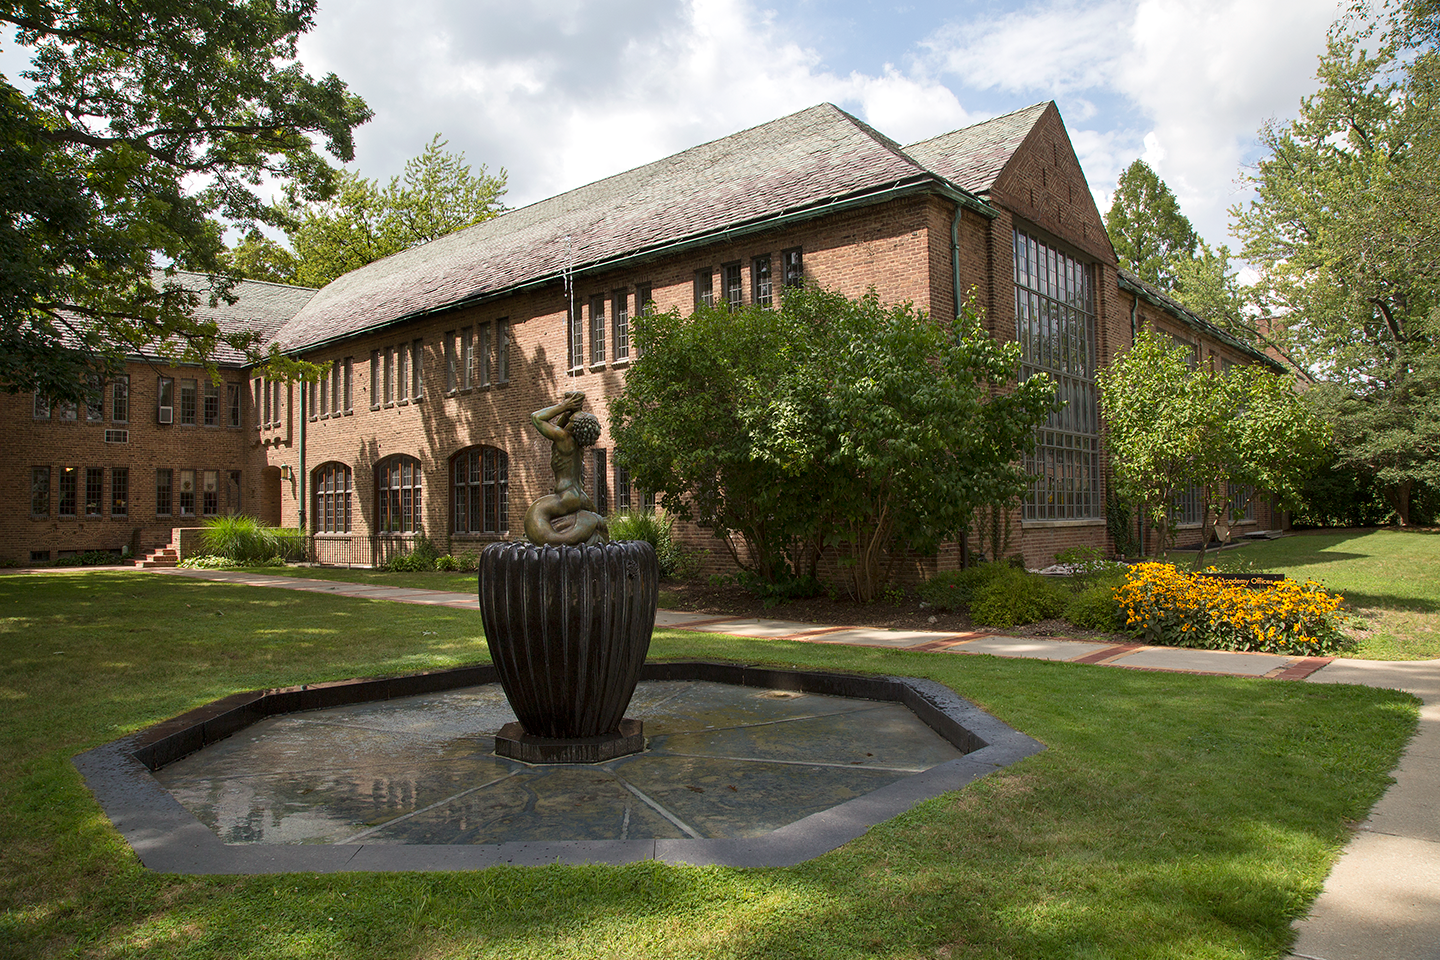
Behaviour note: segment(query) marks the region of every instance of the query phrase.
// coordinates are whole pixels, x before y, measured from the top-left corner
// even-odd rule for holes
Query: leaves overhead
[[[277,182],[308,202],[324,199],[334,190],[336,174],[314,143],[341,161],[353,158],[352,132],[371,112],[335,75],[312,79],[295,60],[298,36],[312,26],[315,0],[0,0],[0,19],[33,57],[20,88],[0,76],[0,181],[0,251],[7,268],[0,272],[0,382],[11,392],[35,388],[57,399],[83,396],[88,380],[111,373],[127,353],[147,349],[191,362],[207,362],[219,341],[254,350],[254,336],[224,333],[191,317],[203,296],[164,274],[171,265],[218,275],[207,296],[215,303],[230,298],[233,284],[221,239],[223,226],[279,225],[277,211],[256,193],[262,183]]]
[[[1106,227],[1121,267],[1155,286],[1166,290],[1174,285],[1176,264],[1194,257],[1199,239],[1191,223],[1180,211],[1178,202],[1171,190],[1143,160],[1137,159],[1119,176],[1111,207],[1106,217]]]

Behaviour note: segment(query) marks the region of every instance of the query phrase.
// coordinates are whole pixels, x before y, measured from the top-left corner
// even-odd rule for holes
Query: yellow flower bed
[[[1159,645],[1314,656],[1332,654],[1347,642],[1340,628],[1342,596],[1327,594],[1317,582],[1285,580],[1253,587],[1242,581],[1217,580],[1183,572],[1168,564],[1144,563],[1131,566],[1125,582],[1114,592],[1129,633],[1145,642]]]

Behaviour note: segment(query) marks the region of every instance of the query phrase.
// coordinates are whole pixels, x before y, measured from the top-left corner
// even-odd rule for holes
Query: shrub
[[[797,576],[786,567],[773,583],[765,581],[749,571],[742,571],[735,576],[736,583],[762,599],[764,607],[769,608],[781,603],[794,599],[814,597],[826,592],[825,584],[812,576]]]
[[[1059,617],[1065,612],[1068,596],[1064,587],[1042,576],[1007,567],[1002,574],[995,576],[975,589],[970,608],[971,618],[978,624],[1004,628]]]
[[[1314,581],[1285,580],[1253,586],[1243,581],[1222,581],[1180,571],[1169,564],[1147,563],[1134,566],[1116,595],[1128,631],[1144,642],[1174,646],[1312,656],[1334,653],[1348,642],[1340,629],[1340,605],[1344,597],[1328,594]]]
[[[919,586],[917,592],[921,600],[943,611],[956,611],[968,609],[978,587],[1011,569],[1005,563],[986,563],[960,570],[940,572]]]
[[[664,517],[652,511],[642,511],[622,514],[613,514],[607,520],[611,539],[618,541],[644,541],[650,543],[656,553],[662,578],[687,580],[694,576],[699,562],[673,540],[673,518]]]
[[[304,560],[307,554],[306,539],[302,531],[297,529],[273,528],[264,526],[255,518],[243,515],[215,516],[206,520],[203,544],[209,555],[229,559],[233,565],[244,566],[273,565],[274,559],[297,561]]]
[[[390,557],[381,564],[380,569],[385,572],[423,572],[437,570],[441,554],[428,537],[422,533],[416,535],[411,543],[409,552],[398,553]]]
[[[1075,626],[1087,629],[1110,631],[1122,629],[1124,624],[1119,605],[1115,597],[1115,586],[1102,584],[1085,587],[1072,595],[1065,608],[1064,619]]]

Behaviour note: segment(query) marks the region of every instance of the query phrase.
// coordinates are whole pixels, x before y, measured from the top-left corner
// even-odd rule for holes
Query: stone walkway
[[[748,637],[1059,661],[1143,670],[1356,684],[1405,690],[1423,699],[1421,724],[1394,773],[1395,782],[1361,825],[1334,868],[1307,919],[1296,925],[1299,935],[1290,960],[1440,960],[1440,661],[1391,662],[1178,649],[1135,644],[1011,637],[985,632],[931,632],[833,626],[660,610],[656,627]],[[347,583],[234,571],[166,570],[165,574],[248,585],[479,610],[475,595]]]

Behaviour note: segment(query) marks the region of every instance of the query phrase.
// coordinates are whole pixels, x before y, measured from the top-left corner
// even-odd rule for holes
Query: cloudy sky
[[[1032,3],[859,0],[554,0],[321,0],[315,30],[302,40],[302,60],[312,73],[335,71],[370,103],[376,118],[358,132],[357,170],[368,177],[390,178],[438,131],[474,165],[509,171],[508,206],[522,205],[824,101],[837,104],[904,144],[1048,99],[1056,100],[1103,213],[1120,170],[1142,155],[1170,185],[1203,236],[1214,244],[1228,240],[1227,208],[1246,195],[1236,181],[1243,163],[1256,159],[1256,131],[1266,119],[1292,117],[1302,96],[1314,89],[1313,72],[1329,26],[1342,12],[1334,0],[1038,0]]]

